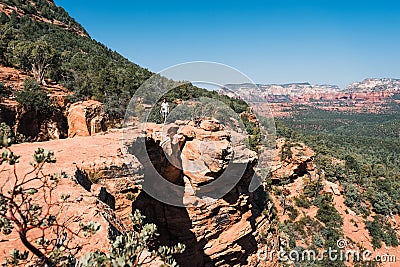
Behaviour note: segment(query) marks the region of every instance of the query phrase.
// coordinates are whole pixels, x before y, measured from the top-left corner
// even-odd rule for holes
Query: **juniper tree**
[[[44,164],[55,163],[54,153],[40,148],[34,152],[31,171],[22,176],[18,175],[16,165],[19,161],[20,157],[15,154],[7,147],[1,154],[0,165],[8,164],[9,168],[1,168],[0,173],[10,172],[10,174],[0,181],[0,230],[2,234],[7,236],[14,232],[18,235],[19,239],[27,251],[22,252],[16,249],[12,250],[4,265],[25,265],[29,262],[41,266],[69,266],[74,263],[76,254],[82,246],[71,241],[78,237],[89,236],[99,230],[100,226],[97,222],[80,223],[77,230],[72,230],[71,223],[77,216],[66,216],[66,207],[74,202],[68,194],[56,194],[55,190],[60,180],[67,177],[64,173],[58,174],[46,174],[43,170]]]

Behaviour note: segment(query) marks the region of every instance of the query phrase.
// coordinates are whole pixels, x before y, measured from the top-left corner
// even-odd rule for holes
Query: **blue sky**
[[[68,0],[55,0],[56,4],[63,7],[80,23],[84,26],[91,36],[134,62],[155,72],[179,63],[191,61],[213,61],[229,65],[241,71],[258,83],[276,83],[303,82],[336,84],[342,87],[354,81],[370,77],[383,77],[400,78],[400,1],[378,0],[374,1],[310,0],[239,1],[214,0],[190,1],[172,0],[168,1],[124,0],[115,1],[91,0],[72,1]]]

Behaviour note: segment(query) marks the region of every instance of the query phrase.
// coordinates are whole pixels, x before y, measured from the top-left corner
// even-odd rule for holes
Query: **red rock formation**
[[[72,138],[76,136],[89,136],[96,133],[101,132],[106,130],[105,121],[105,115],[102,109],[102,103],[92,100],[88,100],[86,101],[81,101],[70,105],[67,111],[68,129],[68,137]]]
[[[27,143],[12,146],[12,150],[17,154],[22,156],[17,168],[19,173],[24,173],[30,169],[29,161],[33,150],[39,146],[55,151],[58,162],[45,168],[45,173],[64,171],[74,176],[78,168],[89,175],[96,175],[101,178],[91,185],[88,192],[70,179],[61,180],[59,192],[68,191],[74,198],[83,199],[69,208],[71,213],[81,214],[85,220],[91,219],[101,222],[103,228],[92,242],[76,241],[85,243],[82,253],[100,248],[107,250],[107,228],[112,226],[122,231],[129,228],[128,216],[133,209],[139,208],[153,222],[159,226],[160,242],[166,244],[185,243],[188,249],[178,260],[182,266],[275,266],[276,261],[259,261],[256,254],[265,245],[265,238],[279,240],[279,235],[270,231],[275,227],[272,222],[271,202],[266,201],[262,188],[253,193],[247,191],[252,174],[252,167],[254,163],[254,153],[243,147],[238,147],[230,141],[228,130],[221,128],[211,127],[206,130],[201,125],[219,125],[215,121],[207,120],[207,122],[185,122],[167,125],[148,124],[143,134],[138,128],[132,131],[132,142],[144,134],[150,159],[159,173],[172,182],[180,183],[185,189],[182,196],[187,204],[202,200],[194,194],[211,178],[218,179],[217,175],[226,170],[226,162],[230,160],[235,151],[242,153],[236,164],[248,166],[243,176],[230,192],[220,199],[192,207],[174,207],[160,202],[147,195],[142,189],[142,185],[146,178],[146,165],[132,155],[121,155],[121,148],[124,138],[123,131],[113,130],[107,134],[38,143]],[[347,237],[370,247],[370,238],[362,225],[362,219],[355,215],[347,214],[339,186],[324,181],[319,175],[313,160],[314,152],[303,144],[295,144],[289,145],[291,152],[286,160],[281,158],[281,150],[286,141],[280,139],[277,143],[277,148],[272,166],[272,179],[276,181],[288,177],[291,181],[285,188],[289,202],[300,193],[304,185],[304,181],[322,179],[325,192],[333,192],[337,209],[345,219],[344,230]],[[0,253],[0,262],[13,247],[24,248],[18,241],[10,241],[0,234],[0,239],[3,240]],[[201,171],[197,173],[185,167],[171,172],[174,159],[192,166]],[[282,211],[279,200],[272,196],[281,222],[288,218]],[[312,217],[317,213],[315,208],[301,210]],[[362,229],[357,230],[352,226],[351,219],[356,220]],[[8,176],[7,172],[1,172],[0,180]],[[166,136],[163,132],[168,133],[170,141],[164,142]],[[108,202],[115,210],[106,207]],[[128,199],[127,194],[134,195]],[[388,252],[395,253],[390,248]],[[202,178],[199,173],[206,176]]]
[[[67,137],[67,122],[63,112],[63,108],[65,105],[67,95],[71,93],[66,88],[60,85],[55,84],[48,80],[46,85],[41,88],[46,91],[53,102],[55,109],[51,115],[38,115],[33,111],[25,111],[14,98],[17,93],[23,89],[23,81],[30,76],[16,69],[8,67],[0,66],[0,82],[3,82],[7,86],[11,87],[12,95],[8,98],[0,98],[0,122],[4,122],[15,130],[23,134],[31,140],[40,141],[63,138]]]

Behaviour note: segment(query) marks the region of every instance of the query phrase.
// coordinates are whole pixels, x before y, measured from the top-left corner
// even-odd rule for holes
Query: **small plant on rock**
[[[9,127],[6,123],[2,122],[1,124],[0,122],[0,148],[5,147],[12,144],[21,143],[25,141],[25,136],[19,133],[14,133],[10,126]]]
[[[13,233],[17,234],[21,242],[27,251],[22,252],[16,249],[12,250],[9,257],[2,266],[25,266],[29,265],[38,266],[73,266],[76,254],[82,246],[71,241],[78,237],[87,237],[99,230],[100,225],[95,222],[84,223],[80,221],[78,230],[73,230],[71,226],[78,218],[77,216],[66,216],[67,206],[73,203],[68,194],[54,194],[60,179],[67,177],[64,173],[47,175],[43,171],[44,164],[55,163],[54,153],[40,148],[36,150],[33,156],[32,170],[21,177],[17,173],[16,165],[19,161],[20,157],[15,154],[8,147],[1,153],[0,164],[9,163],[9,169],[3,168],[1,172],[9,171],[11,175],[1,181],[0,188],[0,233],[7,236]]]
[[[178,266],[172,255],[174,254],[181,253],[185,250],[185,246],[179,243],[175,246],[171,247],[165,246],[161,246],[153,249],[150,245],[156,236],[158,236],[157,230],[157,226],[153,224],[145,224],[144,221],[145,217],[136,209],[131,218],[134,228],[134,230],[124,233],[116,237],[115,241],[111,242],[111,250],[109,254],[98,252],[87,254],[82,260],[82,267],[91,267],[95,266],[99,267],[120,266],[131,266],[129,267],[141,266],[152,263],[157,260],[161,260],[165,265],[163,266]]]

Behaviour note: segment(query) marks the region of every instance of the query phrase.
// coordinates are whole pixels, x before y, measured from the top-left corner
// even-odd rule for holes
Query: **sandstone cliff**
[[[278,225],[285,225],[287,221],[295,223],[311,220],[320,228],[322,224],[316,218],[318,207],[298,207],[295,200],[313,183],[320,182],[322,187],[317,190],[319,194],[332,194],[336,208],[344,220],[343,229],[346,237],[353,242],[350,248],[361,246],[371,249],[371,238],[365,228],[364,220],[346,207],[340,185],[325,181],[323,171],[319,170],[314,162],[314,152],[304,144],[287,142],[283,139],[278,139],[270,174],[272,186],[265,190],[261,187],[253,193],[248,190],[256,160],[254,152],[231,141],[232,132],[214,120],[202,120],[194,122],[178,122],[167,125],[148,124],[144,130],[137,128],[131,129],[129,143],[123,130],[114,130],[85,137],[79,136],[70,139],[14,145],[10,148],[17,154],[22,156],[17,168],[19,175],[28,172],[31,167],[28,163],[34,150],[39,146],[55,151],[57,163],[47,166],[44,171],[50,173],[64,171],[72,176],[68,179],[62,179],[56,193],[69,192],[76,202],[69,206],[68,215],[75,215],[82,221],[94,220],[100,222],[102,227],[99,233],[89,241],[84,239],[75,241],[84,244],[79,256],[99,248],[106,252],[108,248],[108,237],[130,229],[129,215],[133,209],[140,209],[147,217],[147,221],[158,224],[160,236],[157,243],[171,245],[180,242],[187,246],[185,253],[177,258],[181,266],[277,266],[277,259],[264,261],[258,258],[257,253],[271,243],[278,249],[287,246],[287,234],[280,231]],[[163,203],[148,195],[143,189],[146,184],[146,178],[153,174],[149,164],[166,180],[181,187],[181,191],[173,192],[161,186],[160,191],[178,196],[186,206],[177,207]],[[207,197],[210,192],[202,192],[204,186],[216,180],[227,170],[231,160],[234,166],[244,168],[244,174],[228,193],[218,199]],[[0,260],[4,259],[13,247],[24,249],[15,235],[5,236],[0,234],[1,243]],[[124,153],[132,143],[144,141],[149,157],[148,162],[142,157]],[[306,246],[313,241],[309,238],[301,238],[301,232],[295,232],[299,239],[295,241],[298,246]],[[377,252],[397,255],[396,248],[383,248]],[[8,177],[7,169],[1,173],[1,179]],[[298,210],[297,218],[292,218],[294,209]]]
[[[17,169],[19,173],[26,173],[30,168],[28,163],[33,150],[39,146],[55,151],[58,162],[45,168],[45,172],[57,172],[64,171],[71,174],[71,178],[62,180],[59,186],[58,192],[71,192],[73,197],[77,202],[69,207],[69,214],[79,214],[83,220],[95,220],[101,222],[102,230],[89,242],[85,240],[76,240],[84,245],[80,255],[97,249],[108,250],[108,234],[117,234],[130,228],[128,216],[134,209],[140,209],[146,216],[148,221],[157,224],[160,235],[157,243],[171,245],[180,242],[186,244],[186,251],[177,258],[181,266],[276,266],[277,260],[260,261],[256,253],[265,248],[267,242],[273,242],[276,248],[285,247],[287,235],[279,230],[278,224],[290,219],[293,223],[301,221],[308,216],[318,225],[322,225],[315,218],[318,209],[313,206],[309,208],[296,208],[300,212],[297,219],[291,220],[291,213],[295,205],[295,198],[301,194],[310,183],[321,182],[322,188],[317,192],[332,194],[335,200],[335,207],[344,219],[343,229],[348,237],[370,248],[370,238],[363,225],[363,220],[347,209],[343,203],[342,188],[336,184],[325,181],[323,173],[316,166],[313,159],[315,153],[303,144],[287,142],[283,139],[278,139],[270,174],[272,185],[267,191],[262,186],[256,192],[249,192],[249,184],[252,177],[256,156],[254,152],[232,141],[232,132],[212,119],[178,122],[166,125],[148,124],[144,129],[136,128],[129,129],[130,136],[128,142],[125,130],[114,130],[85,137],[79,136],[70,139],[14,145],[10,148],[22,157]],[[204,186],[220,179],[221,175],[229,171],[229,162],[235,168],[243,168],[244,172],[237,183],[232,183],[232,189],[220,199],[212,198],[212,192],[204,190]],[[146,193],[151,186],[169,195],[180,196],[183,207],[176,207],[160,201]],[[173,192],[159,184],[153,185],[146,184],[147,178],[152,175],[154,170],[172,184],[180,186],[181,190]],[[1,258],[5,257],[14,246],[23,248],[16,237],[1,236],[2,244]],[[138,142],[144,142],[149,158],[144,158],[135,150],[131,153],[125,154]],[[307,239],[295,240],[299,246],[305,246],[311,241]],[[391,255],[396,252],[390,249]],[[355,227],[354,220],[359,226]]]
[[[14,68],[0,66],[0,80],[3,84],[11,89],[11,93],[9,97],[0,97],[0,123],[4,122],[16,132],[23,134],[27,139],[27,141],[45,141],[53,139],[60,139],[77,136],[88,136],[95,133],[102,132],[107,130],[107,116],[103,111],[103,104],[97,101],[92,100],[80,101],[72,104],[68,103],[67,98],[71,93],[64,87],[49,80],[46,85],[40,88],[45,91],[53,103],[53,108],[51,114],[39,114],[32,110],[26,110],[15,100],[15,96],[23,89],[23,81],[30,76]]]
[[[127,218],[132,209],[140,209],[150,221],[155,222],[159,228],[161,244],[174,244],[178,242],[186,244],[187,250],[178,260],[182,266],[243,266],[251,263],[258,248],[258,240],[263,230],[266,235],[271,224],[271,219],[265,199],[266,195],[262,188],[253,193],[248,192],[248,188],[252,174],[252,167],[256,161],[255,153],[243,147],[235,147],[230,140],[231,134],[215,121],[208,120],[177,125],[173,124],[169,125],[171,140],[176,140],[179,144],[181,162],[185,167],[183,171],[178,171],[167,158],[173,155],[175,141],[164,147],[161,138],[163,130],[161,125],[149,124],[144,134],[138,130],[134,130],[137,139],[144,135],[152,163],[160,174],[174,183],[183,185],[182,195],[184,203],[203,201],[195,194],[204,184],[216,179],[227,167],[231,158],[241,159],[232,163],[237,167],[244,167],[244,174],[237,185],[233,184],[233,189],[221,199],[212,199],[191,207],[175,207],[162,203],[146,194],[142,189],[148,173],[146,163],[136,159],[134,155],[127,156],[120,153],[123,136],[122,131],[114,130],[106,134],[37,143],[28,143],[11,146],[14,152],[22,156],[18,169],[19,174],[26,173],[30,168],[27,163],[33,150],[38,146],[52,150],[56,153],[57,163],[46,167],[45,172],[57,172],[61,170],[72,175],[72,179],[61,180],[59,191],[74,192],[73,197],[80,201],[70,206],[69,212],[83,215],[82,219],[89,218],[100,221],[103,227],[96,237],[95,242],[84,246],[82,253],[101,247],[107,248],[108,229],[123,231],[130,227]],[[12,241],[6,236],[1,236],[3,242],[2,259],[15,246],[22,248],[18,242]]]

